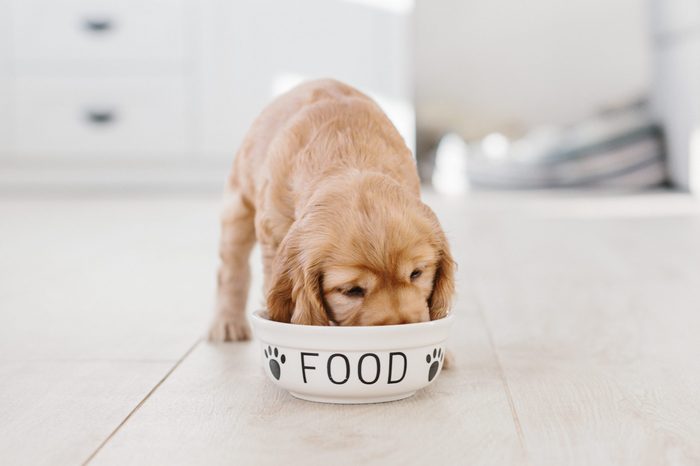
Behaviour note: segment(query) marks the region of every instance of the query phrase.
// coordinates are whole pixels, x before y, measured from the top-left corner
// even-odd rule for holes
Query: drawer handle
[[[86,110],[86,120],[92,124],[99,125],[106,125],[114,122],[116,118],[115,112],[108,110]]]
[[[94,18],[96,19],[86,19],[83,24],[84,29],[92,33],[104,33],[109,31],[113,29],[114,25],[113,21],[107,18],[101,19]]]

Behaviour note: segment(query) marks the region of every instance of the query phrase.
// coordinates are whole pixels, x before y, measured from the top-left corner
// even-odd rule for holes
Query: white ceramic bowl
[[[274,383],[298,398],[311,401],[348,404],[386,402],[406,398],[436,380],[442,368],[445,354],[445,345],[453,319],[451,315],[436,321],[410,324],[362,327],[312,326],[281,323],[268,320],[264,311],[256,311],[251,318],[254,332],[261,345],[261,355],[265,371]]]

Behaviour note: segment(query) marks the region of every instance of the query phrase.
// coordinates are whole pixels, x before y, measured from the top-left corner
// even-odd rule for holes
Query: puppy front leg
[[[247,298],[250,282],[250,272],[249,257],[255,241],[254,210],[252,206],[244,200],[238,192],[228,192],[225,201],[224,209],[222,213],[222,225],[220,245],[220,253],[221,263],[218,273],[218,285],[216,309],[216,313],[209,332],[209,340],[217,342],[247,340],[251,334],[245,313]]]

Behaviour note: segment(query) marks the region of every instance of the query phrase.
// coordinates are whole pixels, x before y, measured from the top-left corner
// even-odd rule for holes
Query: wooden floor
[[[214,345],[201,341],[212,307],[217,231],[217,200],[212,197],[105,197],[49,199],[5,195],[0,201],[0,464],[7,465],[126,465],[315,465],[399,464],[404,465],[675,465],[700,464],[700,208],[689,196],[662,193],[626,196],[571,194],[555,196],[493,193],[452,200],[429,198],[442,220],[459,263],[457,321],[450,343],[457,361],[433,386],[404,401],[368,406],[332,406],[299,401],[272,386],[264,377],[255,343]],[[260,269],[257,263],[252,308],[260,301]]]

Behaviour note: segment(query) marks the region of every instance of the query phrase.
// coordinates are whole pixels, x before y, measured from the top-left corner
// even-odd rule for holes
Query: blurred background
[[[557,0],[417,0],[305,0],[299,1],[147,0],[0,0],[0,187],[13,190],[102,189],[118,190],[220,190],[235,151],[253,118],[270,99],[307,78],[332,77],[345,81],[372,95],[386,111],[416,154],[422,179],[441,193],[459,194],[475,189],[534,189],[572,187],[642,189],[669,186],[688,191],[699,185],[700,137],[700,3],[696,0],[571,0],[564,5]]]
[[[694,194],[700,193],[700,0],[0,0],[0,465],[131,464],[378,464],[464,463],[473,464],[699,464],[700,312],[700,204]],[[270,100],[306,79],[332,77],[354,85],[377,100],[414,151],[426,202],[438,215],[457,265],[454,333],[449,344],[457,362],[439,383],[407,403],[349,410],[296,403],[263,379],[260,347],[250,344],[210,344],[204,339],[215,310],[222,191],[237,149],[253,120]],[[246,311],[264,308],[262,261],[257,247],[250,261],[252,282]]]

